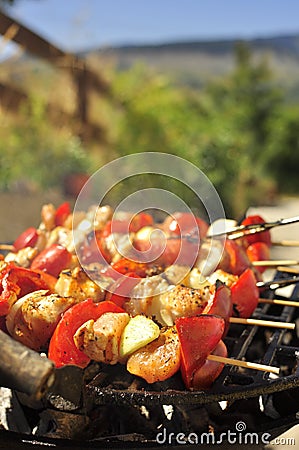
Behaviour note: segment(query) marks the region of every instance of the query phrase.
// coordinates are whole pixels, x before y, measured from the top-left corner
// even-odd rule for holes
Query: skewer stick
[[[10,251],[14,251],[14,246],[9,244],[0,244],[0,250]]]
[[[259,301],[259,303],[272,304],[276,304],[284,306],[288,306],[299,307],[299,302],[297,301],[286,300],[274,299],[270,299],[260,298]]]
[[[296,247],[299,246],[299,241],[297,240],[283,240],[281,241],[277,241],[271,242],[271,245],[280,246],[292,247]]]
[[[222,363],[241,367],[253,369],[272,373],[277,374],[279,374],[280,370],[279,368],[271,366],[255,363],[248,362],[246,361],[238,360],[231,358],[223,357],[210,354],[207,359],[211,361],[214,361]]]
[[[227,230],[215,233],[206,237],[217,237],[225,235],[230,239],[237,239],[246,236],[262,232],[273,228],[279,226],[283,225],[287,225],[299,222],[299,216],[286,219],[282,219],[272,222],[267,222],[256,224],[240,225]]]
[[[228,322],[232,323],[250,325],[264,326],[271,327],[280,328],[291,329],[291,330],[295,329],[295,323],[289,323],[272,321],[256,319],[248,318],[230,317]]]
[[[278,266],[277,269],[277,271],[293,274],[299,274],[299,269],[295,268],[286,267],[282,266]]]
[[[253,261],[252,264],[254,266],[262,266],[275,267],[279,266],[298,265],[299,263],[299,261],[293,260],[260,260],[258,261]]]
[[[267,281],[263,282],[258,281],[256,284],[257,287],[263,289],[269,289],[274,290],[279,288],[288,286],[299,282],[299,276],[295,277],[294,277],[286,279],[282,278],[283,279],[275,279],[271,281]]]

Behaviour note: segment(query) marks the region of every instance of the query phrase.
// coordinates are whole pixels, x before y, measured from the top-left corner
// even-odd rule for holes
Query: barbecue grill
[[[144,448],[154,448],[177,444],[174,436],[207,436],[207,440],[235,430],[242,423],[247,433],[257,433],[259,437],[268,432],[272,439],[298,422],[299,380],[299,338],[296,331],[264,327],[231,324],[225,340],[230,357],[281,367],[281,376],[227,365],[209,390],[197,392],[186,391],[179,374],[164,382],[149,385],[144,381],[128,373],[122,365],[110,366],[93,363],[85,371],[85,386],[80,406],[75,406],[55,394],[46,401],[34,405],[26,395],[13,393],[13,408],[9,411],[11,426],[9,430],[1,431],[0,448],[29,448],[48,445],[60,448]],[[261,304],[254,313],[254,318],[295,323],[298,319],[298,307]],[[283,284],[288,284],[297,278],[284,270],[275,272],[274,281]],[[299,299],[299,284],[293,284],[291,290],[288,299],[295,301]],[[274,296],[274,290],[266,289],[263,296],[270,298]],[[277,295],[277,290],[274,297],[284,299],[286,294]]]
[[[84,387],[79,405],[75,405],[55,394],[43,401],[34,402],[24,394],[0,389],[0,405],[7,401],[7,408],[0,406],[0,449],[43,449],[50,446],[58,449],[121,448],[181,448],[182,442],[175,439],[179,436],[184,440],[185,448],[195,448],[187,437],[199,437],[200,448],[211,448],[211,442],[222,448],[240,448],[247,432],[255,439],[246,442],[245,449],[257,448],[264,449],[265,444],[262,439],[266,432],[269,441],[298,425],[299,413],[299,334],[298,330],[299,308],[261,303],[252,316],[257,319],[296,323],[296,330],[291,330],[235,324],[231,324],[224,340],[230,357],[280,367],[280,376],[264,372],[227,365],[209,390],[198,392],[186,391],[179,374],[162,383],[147,384],[144,380],[129,374],[122,365],[110,366],[93,363],[84,370]],[[299,300],[298,272],[281,268],[277,271],[268,272],[268,281],[261,293],[264,298]],[[240,442],[234,445],[229,440],[229,432],[236,432]],[[1,429],[1,423],[5,423],[5,429]],[[222,433],[224,438],[217,444]],[[294,437],[291,430],[290,438]],[[293,443],[291,448],[297,448]]]

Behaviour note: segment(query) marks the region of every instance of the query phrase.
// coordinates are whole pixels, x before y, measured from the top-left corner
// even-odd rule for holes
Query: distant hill
[[[233,68],[234,62],[234,49],[237,42],[246,42],[251,48],[255,58],[266,58],[270,66],[275,72],[278,82],[283,84],[288,89],[299,91],[299,33],[294,35],[278,36],[245,40],[234,39],[226,40],[194,41],[172,42],[153,45],[128,45],[88,50],[85,54],[96,56],[113,61],[119,69],[125,69],[140,60],[158,70],[173,76],[180,81],[199,86],[208,79],[225,74]]]
[[[298,34],[263,38],[257,38],[249,40],[239,39],[170,42],[148,45],[128,45],[91,49],[81,52],[78,56],[84,56],[92,61],[99,69],[104,68],[106,63],[112,64],[119,70],[126,69],[139,62],[143,62],[159,72],[165,73],[176,82],[200,88],[209,80],[226,74],[234,68],[234,48],[238,42],[244,42],[249,45],[256,60],[266,59],[273,72],[278,84],[283,86],[287,93],[287,99],[291,101],[299,101],[299,31]],[[2,63],[2,68],[5,68],[8,79],[22,82],[23,76],[31,70],[33,76],[38,73],[40,79],[52,74],[53,70],[46,63],[25,53],[22,57]]]

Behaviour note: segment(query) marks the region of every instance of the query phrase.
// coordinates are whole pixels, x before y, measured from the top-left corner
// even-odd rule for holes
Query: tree
[[[264,163],[268,171],[275,179],[280,192],[288,194],[298,194],[299,151],[299,110],[298,106],[293,106],[291,107],[284,107],[281,114],[272,121],[271,126],[271,134],[268,146],[264,155]]]
[[[274,182],[266,174],[264,154],[271,136],[271,124],[280,113],[282,102],[282,95],[272,78],[272,74],[265,60],[254,62],[249,47],[239,43],[235,52],[236,60],[235,69],[228,76],[210,83],[201,90],[197,90],[176,85],[168,78],[152,72],[148,67],[138,65],[129,70],[116,74],[113,83],[115,94],[122,102],[123,108],[119,111],[118,120],[113,119],[114,139],[114,147],[120,155],[143,151],[159,151],[175,154],[193,162],[209,177],[221,196],[228,215],[236,216],[244,213],[249,204],[268,201],[267,197],[272,195]]]
[[[282,94],[275,84],[266,61],[254,62],[249,48],[241,43],[236,46],[235,54],[236,62],[234,71],[223,79],[209,84],[204,91],[207,106],[206,115],[206,145],[201,156],[206,163],[206,169],[222,196],[228,212],[234,216],[245,211],[250,204],[260,201],[267,202],[267,194],[271,195],[273,190],[273,181],[266,174],[265,163],[263,155],[271,136],[271,129],[270,125],[280,113],[282,102]]]

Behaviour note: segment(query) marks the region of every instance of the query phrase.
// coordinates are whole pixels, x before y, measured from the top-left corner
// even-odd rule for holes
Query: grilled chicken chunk
[[[78,329],[74,336],[74,341],[78,349],[84,352],[87,356],[93,360],[113,365],[120,361],[119,351],[119,347],[121,336],[125,327],[131,319],[127,313],[113,313],[108,312],[103,314],[97,321],[89,320]]]
[[[170,285],[158,275],[157,280],[160,278],[164,282],[154,283],[153,277],[138,284],[133,290],[132,294],[135,295],[138,293],[140,297],[132,297],[124,306],[127,312],[132,315],[143,314],[154,318],[162,325],[172,326],[178,317],[200,314],[210,299],[211,293],[209,284],[202,289],[194,289],[181,285]],[[161,289],[161,294],[150,296],[151,292],[158,292],[158,289]],[[143,287],[144,295],[148,295],[143,298],[140,296]],[[149,288],[153,283],[153,291]]]
[[[39,290],[26,295],[16,301],[10,310],[6,318],[6,324],[9,334],[15,339],[21,342],[31,349],[40,350],[45,347],[53,333],[57,324],[60,319],[62,314],[71,306],[76,303],[76,299],[72,297],[65,298],[55,294],[48,295],[48,291],[44,290]]]
[[[159,304],[161,319],[162,317],[162,323],[172,327],[178,317],[185,317],[200,314],[210,299],[211,293],[209,286],[207,286],[202,289],[194,289],[181,285],[177,285],[172,289],[160,295],[156,302]]]
[[[95,301],[101,301],[104,299],[105,293],[104,289],[100,286],[91,280],[86,274],[84,270],[79,267],[77,267],[71,271],[63,271],[60,275],[56,284],[55,289],[56,293],[64,297],[73,297],[77,299],[75,300],[82,301],[87,298],[91,298]]]
[[[127,370],[133,374],[142,377],[149,383],[153,383],[159,381],[163,381],[175,374],[180,369],[180,345],[178,336],[175,327],[171,327],[161,331],[161,332],[158,338],[135,352],[130,356],[127,362]]]

